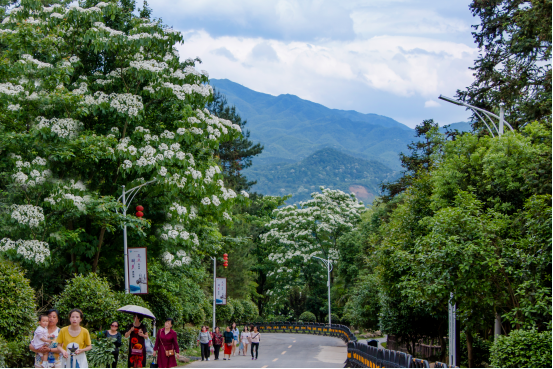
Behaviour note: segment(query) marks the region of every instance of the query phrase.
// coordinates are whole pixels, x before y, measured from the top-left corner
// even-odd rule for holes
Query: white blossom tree
[[[39,0],[23,0],[20,5],[9,12],[0,25],[0,174],[0,250],[10,257],[41,263],[71,265],[74,271],[97,270],[101,250],[120,250],[122,217],[116,210],[122,206],[116,200],[124,184],[128,188],[156,179],[155,183],[145,188],[136,198],[146,207],[146,221],[131,215],[127,217],[131,242],[145,244],[171,267],[189,263],[191,255],[215,252],[218,243],[201,241],[217,239],[216,223],[232,221],[229,215],[233,201],[246,201],[247,193],[238,194],[224,187],[220,167],[214,153],[220,141],[234,139],[241,134],[239,126],[210,114],[204,107],[213,96],[207,72],[194,69],[198,59],[181,62],[175,45],[182,40],[181,34],[165,27],[159,22],[135,17],[116,1],[100,2],[80,1],[79,5],[43,7]]]
[[[283,297],[291,286],[304,282],[301,277],[305,274],[308,263],[316,262],[311,257],[316,256],[329,260],[334,263],[339,260],[339,250],[337,246],[337,240],[344,234],[351,231],[360,220],[360,216],[366,209],[362,203],[357,200],[354,194],[347,194],[340,190],[332,190],[321,187],[321,192],[311,193],[312,200],[300,202],[299,206],[293,205],[273,210],[274,219],[266,225],[271,230],[262,236],[263,242],[273,247],[274,252],[270,254],[268,258],[275,263],[275,270],[267,275],[274,279],[275,288],[268,292],[271,297],[271,304],[277,306],[282,304]],[[326,280],[326,271],[322,268],[316,268],[314,274],[322,280]]]

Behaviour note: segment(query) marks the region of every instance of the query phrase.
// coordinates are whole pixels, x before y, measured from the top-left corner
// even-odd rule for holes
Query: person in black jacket
[[[120,332],[118,332],[119,324],[117,321],[113,321],[110,326],[110,330],[103,331],[107,338],[113,339],[115,344],[115,350],[113,351],[114,357],[114,361],[110,367],[113,368],[117,368],[118,359],[119,355],[119,350],[122,344],[122,336]]]

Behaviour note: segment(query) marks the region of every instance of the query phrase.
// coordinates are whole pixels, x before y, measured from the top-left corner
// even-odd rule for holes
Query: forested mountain
[[[265,147],[264,152],[254,161],[253,166],[275,163],[292,162],[302,160],[316,151],[326,147],[338,149],[354,156],[372,160],[377,160],[396,170],[400,169],[398,155],[414,137],[414,130],[390,118],[375,114],[363,114],[353,111],[331,109],[289,94],[274,96],[254,91],[229,80],[210,79],[210,83],[225,96],[230,104],[236,106],[237,111],[243,119],[247,119],[252,141],[258,141]]]
[[[290,204],[309,199],[311,193],[317,191],[321,185],[333,189],[339,189],[347,193],[355,193],[360,200],[369,204],[379,192],[379,186],[382,181],[394,180],[398,174],[382,163],[353,157],[331,148],[326,148],[318,151],[297,163],[283,164],[272,164],[254,167],[243,171],[248,178],[256,178],[257,184],[252,188],[257,192],[279,196],[292,194],[292,198],[286,202]]]

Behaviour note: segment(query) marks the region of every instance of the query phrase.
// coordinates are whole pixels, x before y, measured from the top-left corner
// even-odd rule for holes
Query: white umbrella
[[[123,307],[118,309],[118,311],[119,311],[132,314],[137,314],[153,319],[153,336],[156,337],[156,318],[150,310],[146,308],[135,305],[127,305]]]
[[[138,314],[154,320],[156,320],[156,318],[150,310],[146,308],[135,305],[127,305],[123,307],[118,309],[118,311],[119,311],[132,314]]]

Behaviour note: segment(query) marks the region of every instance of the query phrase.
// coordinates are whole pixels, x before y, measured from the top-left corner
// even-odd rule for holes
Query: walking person
[[[201,359],[203,362],[205,357],[205,360],[209,361],[210,351],[211,334],[208,331],[206,326],[202,326],[197,341],[201,346]]]
[[[177,333],[172,328],[174,322],[172,318],[167,318],[165,322],[164,327],[159,330],[155,341],[153,357],[158,357],[158,368],[169,368],[178,366],[176,359],[180,357],[180,351],[177,339]]]
[[[233,356],[236,356],[236,345],[240,344],[239,343],[239,340],[240,332],[235,322],[233,322],[231,328],[231,332],[233,333],[234,339],[235,344],[234,345],[232,351]]]
[[[133,322],[126,329],[125,338],[129,338],[128,364],[127,365],[128,368],[142,368],[146,363],[146,349],[145,340],[148,339],[148,334],[146,326],[142,322],[143,316],[135,313]]]
[[[250,332],[247,325],[243,327],[245,328],[241,334],[241,346],[243,347],[242,352],[243,352],[243,356],[246,356],[246,352],[248,352],[249,340],[251,336]]]
[[[109,338],[113,340],[115,345],[115,348],[113,352],[114,358],[114,362],[108,367],[113,368],[117,368],[118,361],[119,355],[119,351],[122,344],[122,336],[120,332],[118,332],[119,324],[117,321],[113,321],[110,326],[109,330],[104,331],[106,338]]]
[[[220,332],[220,331],[219,327],[215,327],[215,329],[213,333],[212,334],[212,342],[214,350],[214,360],[219,360],[219,352],[221,347],[223,343],[223,336]]]
[[[230,356],[232,355],[232,349],[236,347],[235,345],[234,336],[232,332],[231,331],[231,327],[227,325],[226,330],[223,334],[224,342],[224,356],[223,360],[227,360],[226,356],[228,355],[228,360],[230,360]]]
[[[251,345],[251,352],[252,360],[254,360],[254,349],[255,351],[255,360],[257,360],[258,356],[258,352],[260,341],[260,334],[257,326],[253,326],[253,332],[252,330],[250,339]]]
[[[29,348],[32,352],[36,353],[34,367],[44,367],[42,362],[41,364],[42,356],[38,355],[40,353],[44,354],[45,353],[48,355],[47,360],[47,367],[52,368],[61,368],[62,366],[60,356],[56,351],[52,350],[57,347],[58,343],[54,341],[58,336],[61,329],[57,326],[59,321],[59,312],[55,309],[51,309],[47,311],[48,319],[48,336],[52,341],[49,346],[44,346],[38,349],[33,346],[31,342]]]
[[[73,368],[88,368],[88,364],[86,356],[86,352],[92,349],[90,334],[86,328],[80,326],[84,315],[80,309],[72,309],[69,314],[70,325],[62,328],[60,331],[58,336],[55,340],[59,345],[51,352],[59,352],[64,359],[62,363],[62,367]]]

